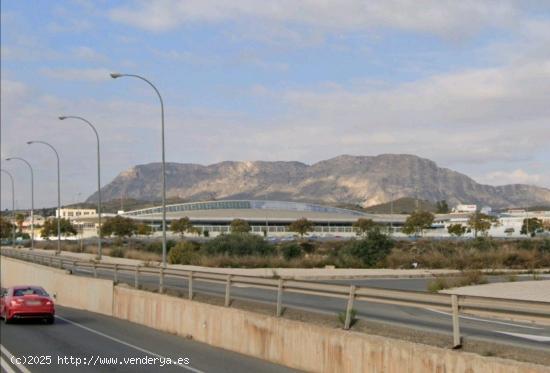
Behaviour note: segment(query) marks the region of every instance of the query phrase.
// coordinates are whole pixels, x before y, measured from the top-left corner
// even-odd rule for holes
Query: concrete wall
[[[113,287],[112,281],[72,276],[58,270],[12,259],[1,256],[1,275],[2,287],[17,284],[38,284],[43,286],[51,293],[57,293],[58,304],[102,313],[182,336],[190,336],[197,341],[307,371],[328,372],[445,373],[550,373],[550,368],[541,366],[429,346],[359,333],[320,327],[315,325],[234,309],[211,305],[119,286]]]
[[[74,276],[66,274],[65,271],[1,256],[0,264],[1,282],[3,287],[7,287],[17,285],[37,285],[41,286],[51,295],[56,295],[56,304],[79,309],[83,309],[107,315],[112,315],[113,299],[113,282],[108,280]]]
[[[359,333],[336,330],[299,322],[239,310],[199,303],[178,298],[121,287],[115,287],[115,298],[113,316],[182,336],[192,336],[195,340],[215,346],[253,356],[306,371],[327,372],[407,372],[415,373],[434,372],[456,373],[463,372],[498,373],[511,372],[533,373],[550,372],[550,368],[445,349]]]

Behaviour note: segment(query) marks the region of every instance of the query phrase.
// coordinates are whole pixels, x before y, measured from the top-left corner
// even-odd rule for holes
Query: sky
[[[52,151],[41,144],[26,145],[29,140],[48,141],[61,155],[62,205],[83,200],[96,190],[96,153],[94,132],[81,121],[56,119],[61,115],[80,115],[95,124],[101,138],[102,185],[133,165],[160,162],[160,105],[154,91],[142,81],[130,78],[110,79],[110,71],[141,75],[154,82],[164,98],[166,121],[166,161],[206,164],[227,160],[299,161],[310,164],[339,155],[413,154],[433,160],[440,166],[463,172],[482,184],[526,183],[550,188],[550,1],[333,0],[214,1],[204,0],[109,1],[105,0],[25,1],[1,0],[1,166],[15,175],[17,208],[30,208],[29,171],[22,162],[3,160],[15,156],[27,159],[35,168],[35,207],[57,204],[55,159]],[[7,178],[2,175],[2,208],[11,207],[11,195]]]

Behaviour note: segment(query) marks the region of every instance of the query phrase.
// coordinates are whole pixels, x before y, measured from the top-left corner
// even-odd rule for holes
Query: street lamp
[[[131,77],[140,79],[150,85],[154,90],[158,96],[160,101],[161,113],[161,137],[162,159],[162,263],[163,267],[166,267],[166,184],[165,161],[165,146],[164,123],[164,106],[162,97],[160,93],[153,83],[143,77],[138,75],[132,74],[111,73],[110,76],[114,79],[122,77]]]
[[[12,217],[15,224],[15,196],[14,179],[11,173],[3,169],[0,169],[0,171],[6,173],[9,177],[11,179],[12,197]],[[12,247],[15,248],[15,226],[13,230],[12,228]]]
[[[100,260],[102,257],[102,245],[101,238],[102,240],[101,221],[101,190],[100,167],[100,142],[98,133],[95,127],[87,120],[81,117],[77,116],[60,116],[59,118],[60,120],[71,119],[76,119],[84,122],[92,129],[95,134],[97,142],[97,182],[98,204],[98,223],[99,227],[98,232],[98,259]]]
[[[31,196],[31,249],[34,249],[34,174],[33,169],[30,163],[24,159],[19,157],[10,157],[5,159],[7,160],[5,161],[18,160],[24,162],[29,168],[30,172]]]
[[[61,214],[60,191],[60,166],[59,155],[55,148],[50,144],[46,142],[42,141],[34,141],[28,141],[27,143],[28,145],[35,144],[42,144],[48,146],[55,153],[57,161],[57,200],[57,209],[58,213],[57,220],[57,234],[58,238],[57,243],[57,250],[56,254],[61,254],[61,229],[60,224]]]

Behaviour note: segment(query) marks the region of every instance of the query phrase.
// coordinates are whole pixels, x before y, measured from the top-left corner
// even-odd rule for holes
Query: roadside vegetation
[[[474,285],[483,284],[488,282],[485,276],[482,271],[476,270],[470,270],[468,271],[464,271],[461,275],[453,277],[438,277],[428,283],[427,290],[431,292],[438,292],[442,290],[451,288]]]
[[[186,264],[215,267],[285,267],[318,268],[328,266],[339,268],[390,268],[403,269],[412,268],[455,269],[467,272],[482,269],[509,269],[536,270],[550,267],[550,239],[499,240],[483,237],[471,240],[442,240],[420,239],[413,241],[394,240],[375,227],[351,240],[325,241],[315,241],[297,237],[295,240],[274,243],[266,241],[262,236],[240,231],[225,234],[208,240],[191,238],[169,239],[167,245],[169,263]],[[106,255],[142,260],[147,262],[160,260],[162,249],[161,241],[132,236],[120,237],[116,236],[104,244]],[[79,241],[64,241],[63,250],[81,252],[81,248]],[[88,240],[82,247],[83,252],[95,253],[96,249],[94,240]],[[43,242],[36,243],[40,247],[55,249],[56,245],[55,241]]]

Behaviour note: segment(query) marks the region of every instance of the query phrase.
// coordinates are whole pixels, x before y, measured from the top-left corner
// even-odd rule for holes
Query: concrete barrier
[[[550,373],[549,367],[468,353],[349,331],[340,330],[224,307],[211,305],[120,286],[113,287],[113,281],[73,276],[59,270],[1,256],[1,286],[20,284],[37,284],[43,286],[48,292],[57,294],[57,303],[65,306],[93,311],[141,324],[156,329],[186,337],[214,346],[241,353],[302,370],[320,372],[376,372],[399,373],[403,372],[418,373],[431,372],[454,373]]]
[[[65,271],[40,265],[9,258],[2,256],[0,261],[1,279],[1,283],[3,287],[8,287],[16,285],[37,285],[41,286],[51,295],[56,295],[56,304],[74,308],[87,310],[111,316],[113,305],[113,282],[110,280],[74,276],[66,274]]]
[[[535,373],[550,372],[550,368],[537,365],[473,354],[360,333],[331,329],[305,323],[263,315],[241,310],[205,304],[178,298],[121,287],[115,287],[114,316],[170,333],[187,336],[204,343],[260,358],[301,370],[320,372],[399,372],[492,373]]]

